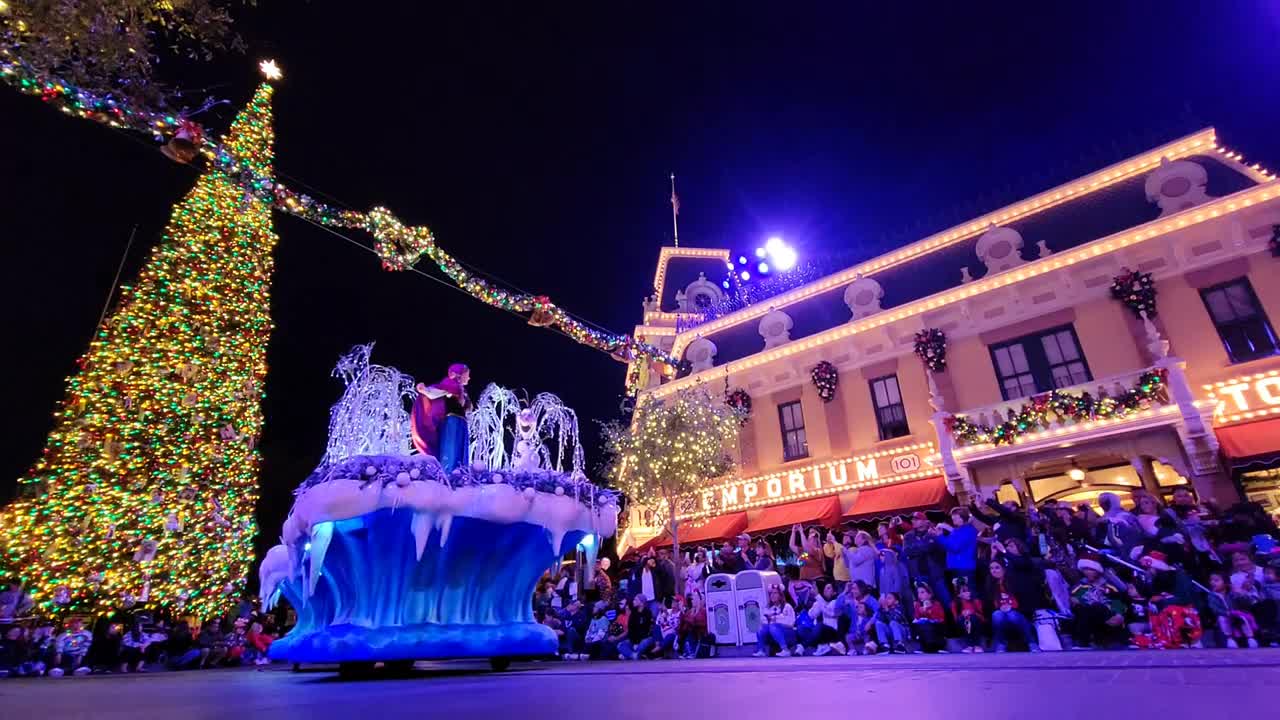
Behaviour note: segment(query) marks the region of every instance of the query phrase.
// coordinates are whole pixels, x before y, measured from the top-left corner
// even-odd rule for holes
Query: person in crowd
[[[1158,498],[1147,492],[1138,492],[1135,498],[1135,510],[1134,515],[1144,536],[1148,538],[1154,538],[1157,533],[1156,521],[1163,515],[1163,509]]]
[[[1100,559],[1091,553],[1080,557],[1077,564],[1084,577],[1072,591],[1072,603],[1074,618],[1074,648],[1082,650],[1093,649],[1095,641],[1116,644],[1118,635],[1124,635],[1127,604],[1124,594],[1106,578]]]
[[[270,646],[276,638],[274,634],[267,633],[260,622],[252,622],[246,635],[246,652],[245,657],[247,662],[251,662],[256,665],[269,665],[268,651]]]
[[[688,658],[697,657],[698,649],[707,633],[707,614],[704,597],[700,590],[694,590],[688,597],[688,601],[682,614],[679,629],[679,645],[682,651],[681,656]]]
[[[705,549],[699,548],[694,552],[693,560],[685,570],[684,579],[684,595],[691,595],[695,592],[702,592],[705,587],[705,581],[709,574],[710,567],[707,561],[707,555]]]
[[[611,625],[616,621],[617,612],[609,609],[608,604],[602,600],[596,602],[593,608],[591,621],[584,639],[588,657],[594,661],[606,657],[616,657],[616,650],[610,652],[606,646],[611,633]],[[619,626],[616,634],[622,635],[626,632]]]
[[[911,591],[909,572],[900,559],[901,544],[878,548],[879,570],[879,588],[880,593],[891,592],[897,593],[900,598]]]
[[[798,654],[802,654],[805,648],[814,647],[814,655],[821,656],[834,652],[842,655],[847,652],[839,631],[842,609],[837,603],[836,583],[827,583],[820,594],[816,595],[808,605],[807,613],[813,622],[801,628],[797,622]]]
[[[670,599],[668,603],[659,614],[656,620],[655,638],[656,642],[655,650],[659,655],[665,657],[670,653],[674,654],[679,637],[679,630],[683,612],[683,597],[678,595]]]
[[[1118,496],[1109,492],[1099,494],[1098,503],[1104,512],[1098,529],[1099,534],[1098,541],[1103,542],[1124,558],[1132,557],[1132,549],[1142,544],[1144,537],[1141,527],[1136,517],[1124,508]]]
[[[993,548],[996,558],[1004,564],[1006,584],[1018,601],[1017,608],[1028,620],[1034,619],[1035,612],[1045,606],[1045,581],[1044,570],[1051,565],[1050,561],[1031,556],[1025,540],[1011,537],[1006,543],[994,542]]]
[[[736,539],[736,547],[738,551],[744,559],[746,566],[749,568],[754,566],[758,559],[756,548],[749,533],[740,533]]]
[[[32,666],[29,640],[23,627],[19,625],[14,625],[0,629],[0,677],[18,677],[30,674]]]
[[[751,569],[762,571],[774,571],[776,567],[776,562],[772,547],[765,538],[760,538],[756,544],[756,551],[755,555],[756,559]]]
[[[1260,635],[1269,628],[1267,623],[1259,617],[1267,610],[1262,605],[1262,596],[1253,575],[1238,571],[1232,573],[1229,579],[1231,587],[1229,598],[1233,609],[1246,613],[1253,618],[1255,623],[1254,628],[1255,634]],[[1258,647],[1258,641],[1256,637],[1247,642],[1248,646],[1252,648]]]
[[[1151,632],[1133,636],[1133,643],[1139,647],[1148,648],[1175,649],[1185,647],[1201,647],[1202,626],[1196,605],[1191,578],[1182,569],[1171,566],[1163,552],[1153,550],[1140,559],[1141,565],[1146,571],[1150,580],[1148,597],[1139,599],[1130,605],[1146,605]]]
[[[871,536],[865,531],[858,531],[854,537],[852,547],[842,548],[842,554],[850,580],[860,580],[868,586],[873,588],[877,586],[877,553],[872,543]]]
[[[873,655],[877,653],[878,647],[875,638],[875,628],[876,624],[875,613],[869,603],[857,603],[855,612],[846,638],[847,654],[852,655]],[[886,652],[890,647],[886,640],[885,646]]]
[[[939,524],[937,538],[946,555],[945,562],[946,575],[953,581],[957,578],[962,578],[967,586],[972,587],[976,580],[976,565],[978,538],[977,529],[970,521],[971,517],[969,510],[962,508],[955,508],[950,512],[951,525]]]
[[[792,526],[790,538],[790,548],[800,561],[800,579],[804,580],[815,581],[825,576],[825,562],[818,528],[814,527],[805,532],[800,524]]]
[[[945,628],[946,618],[944,608],[937,600],[931,587],[926,583],[919,583],[916,588],[916,600],[913,614],[912,629],[919,646],[918,652],[933,653],[945,653]]]
[[[769,587],[767,593],[767,605],[762,610],[762,623],[757,635],[757,650],[754,654],[755,657],[768,657],[771,647],[776,648],[778,657],[791,657],[791,649],[796,643],[796,636],[794,628],[796,616],[793,606],[786,601],[782,586],[776,584]]]
[[[741,548],[725,540],[714,559],[714,567],[717,573],[736,574],[752,567],[746,555]]]
[[[225,636],[221,628],[221,624],[216,620],[209,620],[202,628],[197,638],[197,646],[200,650],[199,668],[217,667],[227,656],[229,647]]]
[[[593,577],[593,584],[597,599],[608,604],[612,602],[614,591],[613,582],[608,572],[611,562],[608,557],[598,559]]]
[[[192,635],[190,625],[183,621],[175,623],[168,636],[166,649],[170,668],[176,670],[190,669],[196,666],[201,658],[200,649],[195,646],[195,640]]]
[[[146,671],[146,661],[155,659],[158,653],[152,649],[153,641],[150,633],[146,632],[141,623],[136,622],[122,635],[119,670],[120,673],[134,672],[141,673]]]
[[[651,602],[650,611],[651,615],[667,603],[674,593],[674,577],[668,571],[669,563],[661,563],[656,555],[649,553],[635,570],[629,589],[633,596],[642,595]]]
[[[839,627],[841,635],[848,634],[857,612],[857,606],[862,603],[869,606],[873,614],[878,611],[880,603],[872,594],[870,586],[860,581],[851,581],[846,587],[845,592],[839,595],[836,600],[836,611],[840,620]],[[884,644],[883,638],[880,643]]]
[[[243,617],[238,617],[233,620],[231,631],[225,634],[228,648],[226,660],[227,664],[239,666],[242,662],[247,644],[247,635],[248,619]]]
[[[16,580],[12,580],[5,584],[3,589],[0,593],[0,620],[12,620],[27,615],[33,607],[33,602],[30,596],[24,592],[22,583]]]
[[[836,541],[836,535],[834,531],[829,531],[826,536],[823,547],[824,556],[832,562],[832,576],[837,586],[837,592],[843,592],[844,588],[851,578],[844,556],[845,551],[853,547],[853,534],[847,531],[842,534],[840,543]]]
[[[30,675],[43,675],[48,668],[53,666],[53,661],[56,654],[56,646],[55,625],[51,620],[40,620],[31,634],[28,645],[32,666]]]
[[[891,548],[897,548],[900,550],[902,546],[902,535],[898,529],[901,521],[896,521],[892,523],[884,522],[878,524],[877,529],[877,540],[876,545],[878,549]]]
[[[936,597],[941,598],[945,602],[949,602],[950,598],[946,587],[943,550],[938,541],[938,536],[924,512],[915,512],[912,517],[913,528],[904,536],[903,546],[912,582],[917,585],[921,583],[928,584]]]
[[[56,677],[62,676],[65,672],[71,672],[76,675],[86,675],[92,670],[85,662],[93,644],[93,637],[84,627],[83,620],[74,616],[68,622],[64,631],[57,636],[55,643],[55,652],[50,666],[49,675]]]
[[[879,605],[875,612],[875,626],[879,653],[909,653],[906,644],[906,629],[907,621],[902,609],[902,603],[897,593],[891,592],[882,593]],[[864,600],[864,604],[871,605]]]
[[[1212,572],[1209,577],[1209,585],[1208,606],[1215,619],[1220,632],[1228,648],[1237,649],[1243,640],[1248,647],[1257,647],[1258,643],[1256,638],[1258,629],[1256,619],[1246,610],[1239,610],[1233,602],[1227,576],[1222,572]]]
[[[955,588],[955,594],[952,607],[952,614],[961,633],[964,644],[963,653],[984,653],[984,614],[982,601],[973,595],[972,590],[967,580],[962,576],[957,576],[953,581]]]
[[[1020,612],[1020,602],[1006,565],[1000,560],[994,560],[989,564],[988,587],[986,597],[986,604],[991,610],[991,620],[994,648],[996,652],[1003,652],[1007,650],[1011,640],[1019,639],[1032,651],[1038,648],[1028,616]]]
[[[648,599],[642,592],[633,598],[631,610],[628,620],[626,639],[618,644],[619,657],[624,660],[637,660],[648,653],[656,644],[654,618]]]
[[[988,498],[984,503],[994,514],[985,512],[975,503],[971,501],[969,508],[971,515],[994,529],[997,538],[1002,544],[1011,538],[1019,538],[1025,541],[1028,535],[1028,526],[1027,517],[1016,502],[1008,501],[1002,504],[994,498]]]

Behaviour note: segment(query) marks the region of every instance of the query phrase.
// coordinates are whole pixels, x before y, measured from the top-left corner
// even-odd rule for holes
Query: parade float
[[[271,658],[298,663],[339,663],[344,670],[380,663],[403,666],[426,659],[488,658],[495,669],[504,669],[512,658],[552,655],[558,647],[553,631],[534,621],[531,599],[538,578],[581,544],[591,564],[597,543],[585,539],[611,536],[617,529],[618,495],[595,487],[585,478],[575,413],[552,394],[539,394],[531,401],[491,384],[473,404],[466,396],[467,368],[455,364],[445,380],[427,387],[392,368],[369,364],[371,345],[357,347],[340,361],[334,373],[344,379],[347,389],[332,411],[325,459],[298,489],[279,544],[267,553],[260,568],[261,598],[269,609],[283,596],[297,610],[297,625],[270,647]]]

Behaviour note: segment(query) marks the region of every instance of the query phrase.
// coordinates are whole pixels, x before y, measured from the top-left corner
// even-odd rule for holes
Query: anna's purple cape
[[[411,416],[412,440],[415,447],[420,453],[439,458],[440,446],[440,437],[448,411],[451,397],[457,403],[465,406],[466,396],[462,386],[453,377],[447,377],[434,385],[424,388],[419,387],[414,403]]]

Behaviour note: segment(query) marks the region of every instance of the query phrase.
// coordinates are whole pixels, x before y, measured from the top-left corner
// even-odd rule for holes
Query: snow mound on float
[[[576,426],[560,429],[561,450],[555,456],[528,452],[544,416],[561,423],[572,415],[551,396],[540,395],[543,414],[527,409],[524,425],[512,431],[514,415],[522,409],[512,393],[493,386],[486,390],[473,422],[473,453],[509,466],[490,469],[481,463],[446,473],[433,456],[397,454],[344,454],[344,448],[399,450],[408,427],[401,389],[413,381],[394,370],[368,365],[369,346],[362,346],[338,364],[349,388],[331,414],[331,437],[325,460],[299,487],[279,544],[267,553],[260,568],[261,595],[265,609],[284,596],[295,608],[299,622],[270,648],[270,657],[296,662],[384,661],[459,657],[532,656],[554,653],[557,641],[553,631],[534,622],[531,599],[538,577],[590,534],[605,538],[617,532],[618,495],[596,488],[580,473]],[[505,437],[522,431],[525,444],[520,469],[512,469]],[[559,469],[566,437],[571,438],[574,466],[570,472]],[[360,432],[361,416],[380,419]],[[334,443],[334,426],[340,430],[342,441]]]

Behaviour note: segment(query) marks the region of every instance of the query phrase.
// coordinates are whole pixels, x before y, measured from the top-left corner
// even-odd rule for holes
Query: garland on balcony
[[[726,403],[740,414],[741,424],[745,425],[752,411],[752,400],[749,394],[743,388],[738,388],[726,393]]]
[[[1280,257],[1280,224],[1273,225],[1273,234],[1269,242],[1270,249],[1273,257]]]
[[[1009,409],[1007,419],[992,426],[973,422],[963,416],[953,416],[947,419],[947,428],[960,446],[987,443],[998,445],[1011,444],[1024,435],[1047,429],[1051,424],[1076,423],[1102,419],[1119,419],[1128,417],[1155,404],[1169,403],[1166,369],[1144,371],[1134,386],[1115,397],[1109,397],[1104,393],[1095,398],[1087,391],[1077,394],[1056,390],[1032,397],[1017,411]]]
[[[914,350],[930,372],[941,372],[946,370],[946,337],[944,332],[937,328],[929,328],[918,332],[915,336]]]
[[[811,379],[817,390],[819,397],[825,402],[829,402],[834,399],[838,383],[838,371],[832,363],[824,360],[815,365],[811,371]]]
[[[1124,268],[1122,273],[1114,278],[1111,290],[1113,298],[1122,301],[1140,319],[1145,311],[1147,318],[1154,318],[1156,314],[1156,290],[1151,273],[1144,273],[1136,270],[1132,271]]]

